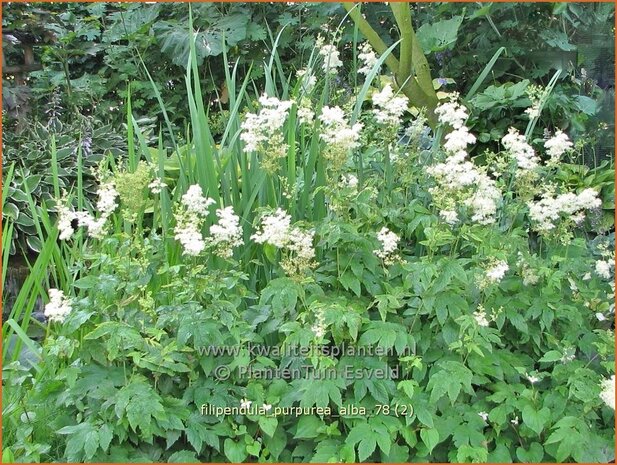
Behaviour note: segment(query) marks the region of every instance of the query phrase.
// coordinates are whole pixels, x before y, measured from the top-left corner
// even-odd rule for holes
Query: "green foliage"
[[[94,169],[105,156],[119,157],[125,150],[126,144],[122,139],[109,125],[103,126],[95,122],[84,120],[70,125],[64,125],[58,121],[50,121],[48,125],[37,124],[18,134],[7,131],[3,131],[3,162],[5,167],[13,166],[13,176],[9,179],[5,177],[3,185],[7,197],[2,209],[4,222],[14,225],[15,233],[11,236],[10,255],[32,252],[40,252],[42,245],[38,232],[40,228],[35,221],[35,216],[41,215],[31,211],[29,203],[31,199],[38,210],[42,208],[51,213],[55,212],[56,202],[63,192],[74,192],[75,202],[87,203],[94,199],[97,187],[94,175]],[[79,187],[78,194],[73,191]]]
[[[156,86],[162,82],[156,63],[150,77],[131,85],[126,114],[126,155],[120,164],[106,149],[96,153],[103,159],[101,181],[112,184],[118,195],[100,236],[81,225],[68,240],[58,241],[58,221],[47,214],[58,205],[37,205],[31,194],[44,185],[50,200],[66,187],[65,206],[92,213],[84,192],[95,190],[82,149],[76,162],[78,189],[62,171],[66,142],[59,137],[51,151],[50,178],[12,166],[6,176],[12,184],[18,171],[41,251],[3,329],[3,460],[25,462],[399,462],[602,462],[613,458],[614,412],[602,399],[603,381],[614,373],[614,291],[610,261],[614,259],[614,187],[612,159],[593,168],[580,162],[588,140],[582,140],[552,165],[540,137],[528,137],[540,160],[532,172],[523,172],[502,147],[484,151],[517,121],[502,113],[523,114],[530,78],[481,83],[468,104],[475,110],[467,124],[487,145],[475,148],[473,169],[485,173],[500,194],[492,222],[478,222],[461,191],[444,199],[459,215],[456,222],[444,221],[443,188],[431,172],[450,155],[442,143],[443,126],[432,133],[420,115],[388,126],[377,121],[371,97],[392,79],[373,72],[354,90],[345,89],[336,76],[322,76],[318,55],[301,62],[319,77],[310,92],[283,65],[290,42],[304,43],[285,28],[272,38],[270,59],[259,70],[268,96],[291,100],[290,113],[267,149],[286,147],[269,166],[263,163],[270,150],[246,152],[243,122],[262,108],[260,84],[242,71],[235,47],[242,49],[244,35],[257,42],[271,33],[245,18],[268,10],[263,6],[203,4],[191,11],[190,28],[210,24],[205,12],[214,15],[217,26],[192,35],[173,25],[177,5],[119,6],[107,32],[123,38],[109,42],[129,48],[123,41],[155,40],[145,32],[155,20],[169,59],[185,53],[188,65],[176,79],[185,79],[184,108]],[[195,184],[215,203],[204,212],[196,235],[209,241],[214,237],[217,209],[231,206],[241,229],[242,244],[223,256],[209,242],[193,257],[181,243],[179,213],[188,209],[183,197]],[[561,214],[550,232],[539,231],[529,206],[550,184],[553,193],[595,191],[601,204],[577,220]],[[302,103],[319,116],[325,106],[340,106],[347,120],[364,124],[357,150],[345,150],[337,164],[327,157],[330,142],[322,137],[325,124],[317,118],[306,124],[297,118]],[[230,113],[216,131],[211,126],[203,70],[220,55]],[[30,340],[30,314],[39,295],[47,303],[55,286],[70,298],[71,308],[63,322],[46,322],[40,342]],[[279,208],[290,214],[286,248],[254,239],[262,216]],[[168,130],[155,139],[135,116],[149,106],[139,100],[149,91]],[[423,30],[441,52],[454,48],[440,19]],[[312,264],[297,271],[302,249],[293,239],[307,232],[314,255]],[[226,47],[206,49],[207,34],[238,33]],[[277,25],[300,23],[298,16],[283,13],[309,7],[278,6]],[[464,14],[476,22],[494,6],[475,6]],[[490,268],[501,261],[507,265],[502,277],[491,278]],[[387,253],[383,230],[395,234],[394,249]],[[180,118],[191,124],[181,138],[174,128]],[[82,7],[101,15],[111,4]],[[24,345],[35,355],[30,365],[23,363]],[[332,13],[338,6],[319,6],[321,14]],[[459,25],[459,35],[468,27],[466,19]],[[2,203],[14,202],[7,190]],[[80,35],[96,39],[96,30]],[[451,5],[431,6],[449,12]],[[160,193],[150,187],[158,178]]]

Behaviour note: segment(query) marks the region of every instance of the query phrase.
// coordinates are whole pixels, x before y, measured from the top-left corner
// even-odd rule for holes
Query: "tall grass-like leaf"
[[[190,8],[189,13],[190,49],[186,77],[186,82],[194,147],[196,158],[197,180],[204,190],[204,194],[212,197],[220,205],[219,181],[215,164],[215,152],[214,143],[209,128],[206,112],[204,108],[197,63],[195,42],[196,36],[193,31],[193,24],[192,11]],[[222,184],[221,188],[226,192],[226,186]]]
[[[134,172],[137,167],[137,160],[134,145],[133,123],[132,122],[133,118],[132,114],[131,97],[130,82],[127,88],[126,117],[127,119],[127,134],[128,152],[128,156],[129,168],[130,172]]]
[[[47,238],[42,249],[23,284],[9,313],[8,319],[19,322],[19,326],[23,333],[27,334],[30,321],[30,317],[34,309],[37,299],[46,295],[41,288],[41,283],[46,281],[48,271],[52,266],[52,260],[54,255],[54,251],[57,250],[56,242],[58,235],[57,227],[50,232]],[[5,323],[2,330],[3,336],[3,341],[5,341],[15,333],[14,327]],[[22,341],[17,339],[13,357],[19,354],[21,347]],[[8,345],[3,345],[3,360],[6,360]]]
[[[8,319],[5,324],[14,332],[16,337],[11,360],[12,361],[18,360],[21,352],[21,348],[22,344],[30,349],[31,353],[37,357],[39,362],[42,360],[37,348],[32,340],[27,335],[20,325],[13,319]],[[36,363],[33,365],[37,372],[41,371],[40,363]],[[9,345],[7,342],[6,347],[8,352]]]
[[[82,144],[80,143],[78,148],[77,155],[77,204],[79,211],[83,211],[86,202],[85,199],[83,184],[83,157]]]
[[[3,290],[7,271],[8,260],[10,256],[13,236],[14,220],[3,217],[2,236],[2,288]],[[12,163],[7,169],[4,181],[4,187],[2,190],[2,210],[4,212],[9,190],[8,187],[13,179],[15,167],[15,163]]]
[[[389,47],[379,58],[367,75],[364,83],[357,95],[355,105],[351,117],[351,126],[357,122],[362,110],[362,106],[372,82],[378,73],[380,68],[401,41],[402,40],[398,40]],[[362,156],[359,152],[357,159],[357,164],[358,180],[360,187],[363,185],[364,179],[364,169]]]
[[[543,109],[547,102],[550,95],[556,84],[558,79],[562,72],[559,68],[554,74],[548,84],[543,93],[539,103],[538,115],[530,120],[527,126],[525,133],[525,137],[528,141],[531,136]]]
[[[265,86],[266,94],[272,97],[277,97],[275,81],[276,83],[275,75],[272,71],[276,59],[277,69],[281,82],[283,85],[283,91],[280,97],[284,99],[288,93],[288,84],[282,71],[282,66],[280,66],[280,60],[278,57],[277,49],[280,38],[286,26],[285,24],[281,29],[277,35],[276,39],[274,40],[268,63],[264,63],[265,67],[265,76],[266,82]],[[270,29],[268,28],[271,42],[273,38]]]
[[[156,230],[157,226],[161,227],[164,239],[170,226],[170,219],[173,213],[172,210],[170,196],[167,189],[163,188],[159,195],[159,209],[160,225],[156,221],[155,217],[153,221],[153,229]],[[157,157],[158,169],[158,176],[161,180],[165,180],[165,159],[166,153],[163,144],[162,133],[159,131],[158,142],[158,153]]]
[[[4,179],[3,183],[4,187],[2,190],[2,200],[3,210],[8,196],[8,187],[12,181],[14,174],[15,166],[15,162],[13,162],[8,168],[5,173]]]
[[[505,47],[500,47],[495,53],[476,80],[469,91],[465,97],[466,100],[470,100],[475,94],[478,90],[490,72],[495,64],[497,60],[500,56],[506,49]]]
[[[8,266],[8,261],[10,257],[10,252],[13,236],[14,223],[13,220],[5,220],[2,230],[2,293],[5,287],[6,277]]]
[[[54,192],[55,198],[58,199],[60,198],[59,175],[59,169],[57,157],[57,153],[55,135],[52,134],[51,143],[51,163],[52,181]],[[81,144],[80,142],[78,149],[79,151],[81,148]]]
[[[352,125],[356,123],[360,115],[363,103],[374,78],[378,74],[379,70],[388,57],[398,45],[400,40],[392,44],[380,57],[367,75],[364,83],[357,95],[355,105],[351,117],[351,123]]]

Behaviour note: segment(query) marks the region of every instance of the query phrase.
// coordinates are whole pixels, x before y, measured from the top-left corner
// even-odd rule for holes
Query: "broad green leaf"
[[[527,449],[519,446],[516,450],[516,455],[520,462],[527,463],[539,463],[543,461],[544,454],[544,450],[541,444],[534,442],[529,445]]]
[[[544,427],[549,420],[551,415],[550,411],[547,407],[537,410],[531,405],[528,405],[523,408],[522,413],[522,417],[525,425],[526,425],[535,432],[539,435],[543,431]]]
[[[235,441],[230,438],[226,438],[224,442],[224,453],[231,463],[240,463],[244,461],[248,455],[244,441],[242,440],[238,442]]]
[[[278,425],[278,421],[276,418],[272,417],[260,416],[258,422],[260,427],[268,436],[273,437],[275,432]]]
[[[323,425],[323,421],[316,417],[311,415],[304,415],[300,417],[297,426],[296,433],[293,438],[300,439],[310,439],[314,438],[318,436],[317,429]]]
[[[431,428],[424,428],[420,430],[420,436],[423,442],[426,446],[430,454],[435,447],[439,441],[439,434],[437,429]]]

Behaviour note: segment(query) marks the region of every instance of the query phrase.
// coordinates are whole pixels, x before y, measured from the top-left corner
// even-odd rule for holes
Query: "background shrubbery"
[[[116,133],[125,120],[123,110],[130,80],[133,110],[145,132],[149,121],[153,130],[166,123],[147,72],[156,84],[177,139],[184,139],[187,102],[183,77],[188,53],[187,11],[184,5],[176,3],[149,4],[81,3],[26,5],[13,2],[3,7],[4,52],[9,65],[23,61],[21,43],[34,42],[34,55],[43,68],[29,74],[25,85],[16,85],[11,78],[3,80],[3,139],[5,167],[14,161],[26,171],[15,170],[14,187],[19,190],[29,175],[27,164],[36,159],[42,184],[33,194],[39,202],[46,201],[50,186],[48,161],[51,134],[60,139],[82,140],[95,159],[110,150],[115,153],[124,148]],[[492,149],[511,124],[523,129],[526,119],[517,111],[530,105],[525,85],[512,86],[527,78],[530,84],[546,85],[558,67],[563,71],[547,102],[539,127],[561,127],[578,140],[588,140],[581,152],[584,163],[592,167],[612,152],[614,85],[613,68],[604,65],[615,60],[610,40],[613,10],[611,4],[581,4],[519,3],[493,4],[419,3],[412,6],[412,18],[432,69],[433,77],[444,83],[442,89],[466,93],[500,46],[506,49],[491,69],[491,84],[469,103],[475,108],[474,127],[481,143]],[[265,84],[262,63],[269,56],[273,37],[278,35],[278,65],[286,76],[295,73],[310,54],[317,34],[341,25],[338,43],[346,66],[337,76],[337,84],[351,93],[359,81],[353,65],[354,24],[343,20],[345,10],[338,4],[206,4],[195,5],[196,49],[199,76],[215,137],[223,130],[229,107],[224,70],[221,65],[223,48],[231,64],[238,64],[238,79],[248,75],[259,89]],[[388,46],[396,39],[396,25],[387,5],[370,3],[362,8],[369,21]],[[33,233],[30,215],[19,205],[23,217],[17,224],[16,244],[23,250],[37,250]],[[62,159],[60,178],[70,182],[74,156]],[[27,158],[17,149],[28,138]],[[15,215],[12,206],[4,215]],[[94,135],[94,145],[87,144]]]
[[[27,29],[42,43],[34,48],[45,67],[28,78],[31,123],[24,124],[6,103],[20,91],[8,85],[4,104],[3,281],[10,252],[38,251],[3,327],[3,461],[141,462],[256,461],[604,462],[614,458],[614,173],[610,121],[603,113],[614,96],[613,77],[594,71],[596,61],[614,61],[614,50],[590,45],[595,33],[612,34],[613,4],[416,4],[411,13],[442,104],[439,123],[398,94],[389,69],[375,62],[368,73],[358,74],[361,35],[338,4],[197,4],[190,13],[186,4],[102,4],[4,5],[5,32]],[[209,356],[199,350],[207,345],[241,347],[251,343],[276,347],[343,344],[387,350],[387,356],[281,358],[253,355],[243,348],[236,356]],[[245,379],[238,369],[295,368],[302,364],[325,370],[399,368],[401,379]],[[202,415],[201,405],[236,406],[302,407],[392,406],[376,415],[322,416]],[[397,23],[389,6],[371,3],[363,10],[390,51],[380,57],[399,56]],[[551,156],[545,142],[558,136],[561,129],[573,140]],[[38,298],[43,297],[46,318],[33,318]],[[393,415],[395,405],[413,405],[413,414]],[[215,379],[217,365],[230,368],[229,379]],[[20,51],[8,45],[5,54],[14,60]]]

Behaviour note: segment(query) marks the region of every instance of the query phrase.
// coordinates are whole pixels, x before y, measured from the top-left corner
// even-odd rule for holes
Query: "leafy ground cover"
[[[340,86],[345,54],[334,37],[324,34],[296,73],[287,73],[276,50],[284,33],[272,37],[271,52],[261,66],[263,88],[221,49],[229,109],[223,124],[214,131],[201,84],[199,35],[189,34],[185,79],[187,131],[180,139],[157,86],[151,82],[165,124],[152,134],[134,117],[132,93],[128,90],[125,117],[126,154],[107,151],[93,160],[92,179],[85,176],[83,148],[76,151],[72,182],[60,183],[59,168],[65,143],[52,145],[47,203],[38,204],[30,187],[24,188],[21,209],[28,210],[39,253],[3,327],[3,462],[140,462],[605,462],[614,458],[614,167],[612,158],[589,166],[581,162],[590,139],[576,138],[554,122],[545,126],[543,117],[561,72],[555,72],[547,86],[530,89],[525,107],[518,99],[531,85],[524,77],[496,85],[485,82],[497,60],[489,60],[472,85],[460,94],[432,81],[438,102],[432,112],[414,105],[387,70],[395,51],[402,62],[406,33],[379,53],[357,34],[351,50],[358,86]],[[514,116],[492,143],[483,139],[485,122],[497,117],[489,96]],[[3,274],[15,223],[6,221],[3,230]],[[39,294],[45,296],[44,322],[31,318]],[[404,12],[394,9],[397,25],[405,24]],[[14,192],[4,189],[3,206],[11,202]],[[20,168],[12,165],[4,177],[10,181]]]

